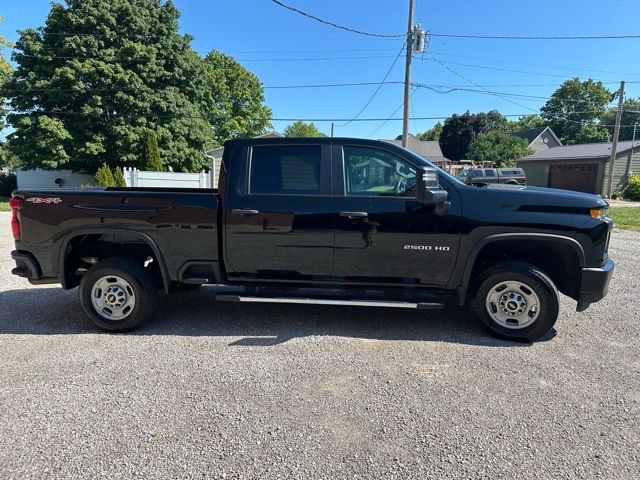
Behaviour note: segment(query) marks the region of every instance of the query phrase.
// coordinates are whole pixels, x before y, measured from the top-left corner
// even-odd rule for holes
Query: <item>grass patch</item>
[[[609,215],[613,220],[614,224],[614,228],[626,229],[629,230],[640,231],[640,207],[611,207],[609,210]]]
[[[8,206],[8,201],[9,199],[5,197],[0,197],[0,212],[9,211],[10,211],[9,204]]]

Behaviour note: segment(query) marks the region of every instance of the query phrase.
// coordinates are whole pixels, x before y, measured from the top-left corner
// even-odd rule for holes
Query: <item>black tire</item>
[[[533,265],[523,262],[504,262],[496,265],[485,271],[479,278],[472,302],[473,311],[483,326],[496,336],[513,340],[526,341],[533,341],[538,340],[548,334],[555,324],[559,311],[559,301],[558,292],[552,280]],[[522,294],[524,305],[522,314],[519,310],[512,311],[506,309],[513,308],[514,303],[507,298],[507,305],[501,307],[501,303],[497,304],[490,301],[489,296],[490,291],[501,300],[501,295],[511,295],[512,287],[506,288],[506,282],[524,284],[525,289],[515,291],[515,295]],[[532,310],[524,311],[538,302],[537,315]],[[493,318],[502,316],[503,312],[508,317],[502,321]],[[492,314],[488,311],[497,307],[503,309]],[[529,288],[534,294],[526,293]],[[517,301],[514,308],[519,308]],[[513,319],[508,315],[514,315]]]
[[[141,265],[127,259],[119,258],[110,258],[102,261],[90,268],[82,277],[79,288],[80,301],[87,315],[95,325],[104,330],[112,332],[123,332],[132,330],[153,316],[157,308],[157,300],[158,296],[156,283],[150,273]],[[123,278],[130,288],[133,295],[129,295],[134,301],[129,310],[122,313],[123,318],[110,319],[96,309],[93,299],[93,290],[97,283],[109,276]],[[128,287],[125,287],[125,298]]]

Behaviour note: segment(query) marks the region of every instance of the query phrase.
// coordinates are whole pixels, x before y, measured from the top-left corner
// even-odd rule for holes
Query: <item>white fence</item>
[[[163,172],[143,171],[133,168],[124,168],[124,174],[127,187],[145,187],[188,188],[212,188],[211,174],[206,172],[194,173]]]
[[[37,169],[35,170],[26,170],[16,169],[17,183],[19,189],[30,190],[62,188],[77,188],[87,185],[94,185],[95,181],[93,176],[74,173],[66,170],[58,171],[49,171]]]
[[[212,188],[211,174],[206,172],[194,173],[161,172],[143,171],[132,168],[123,168],[127,187],[188,188]],[[85,186],[95,186],[95,178],[90,175],[79,174],[64,170],[59,171],[33,170],[26,170],[16,169],[18,189],[30,190],[64,188],[79,188]]]

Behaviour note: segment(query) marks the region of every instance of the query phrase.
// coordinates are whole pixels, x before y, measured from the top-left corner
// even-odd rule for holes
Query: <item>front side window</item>
[[[482,176],[482,171],[480,170],[475,170],[474,172],[473,170],[472,177],[475,178],[481,178]]]
[[[405,197],[414,195],[416,171],[414,167],[402,159],[382,150],[364,147],[344,147],[344,164],[345,190],[347,196],[398,196]]]
[[[256,194],[297,194],[304,195],[320,193],[320,179],[321,145],[305,145],[293,146],[257,146],[252,148],[250,167],[249,193]]]

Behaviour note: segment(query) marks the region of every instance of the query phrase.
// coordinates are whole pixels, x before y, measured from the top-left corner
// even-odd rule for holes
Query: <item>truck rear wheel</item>
[[[473,299],[473,310],[481,322],[492,334],[504,338],[525,341],[535,341],[546,335],[553,327],[557,319],[559,311],[559,299],[557,289],[551,280],[533,265],[522,262],[505,262],[490,268],[482,274]]]
[[[133,329],[151,317],[155,312],[157,305],[157,289],[152,277],[146,269],[130,260],[119,258],[112,258],[100,262],[88,270],[82,278],[80,283],[79,294],[81,303],[86,313],[95,325],[104,330],[115,332],[121,332]]]

